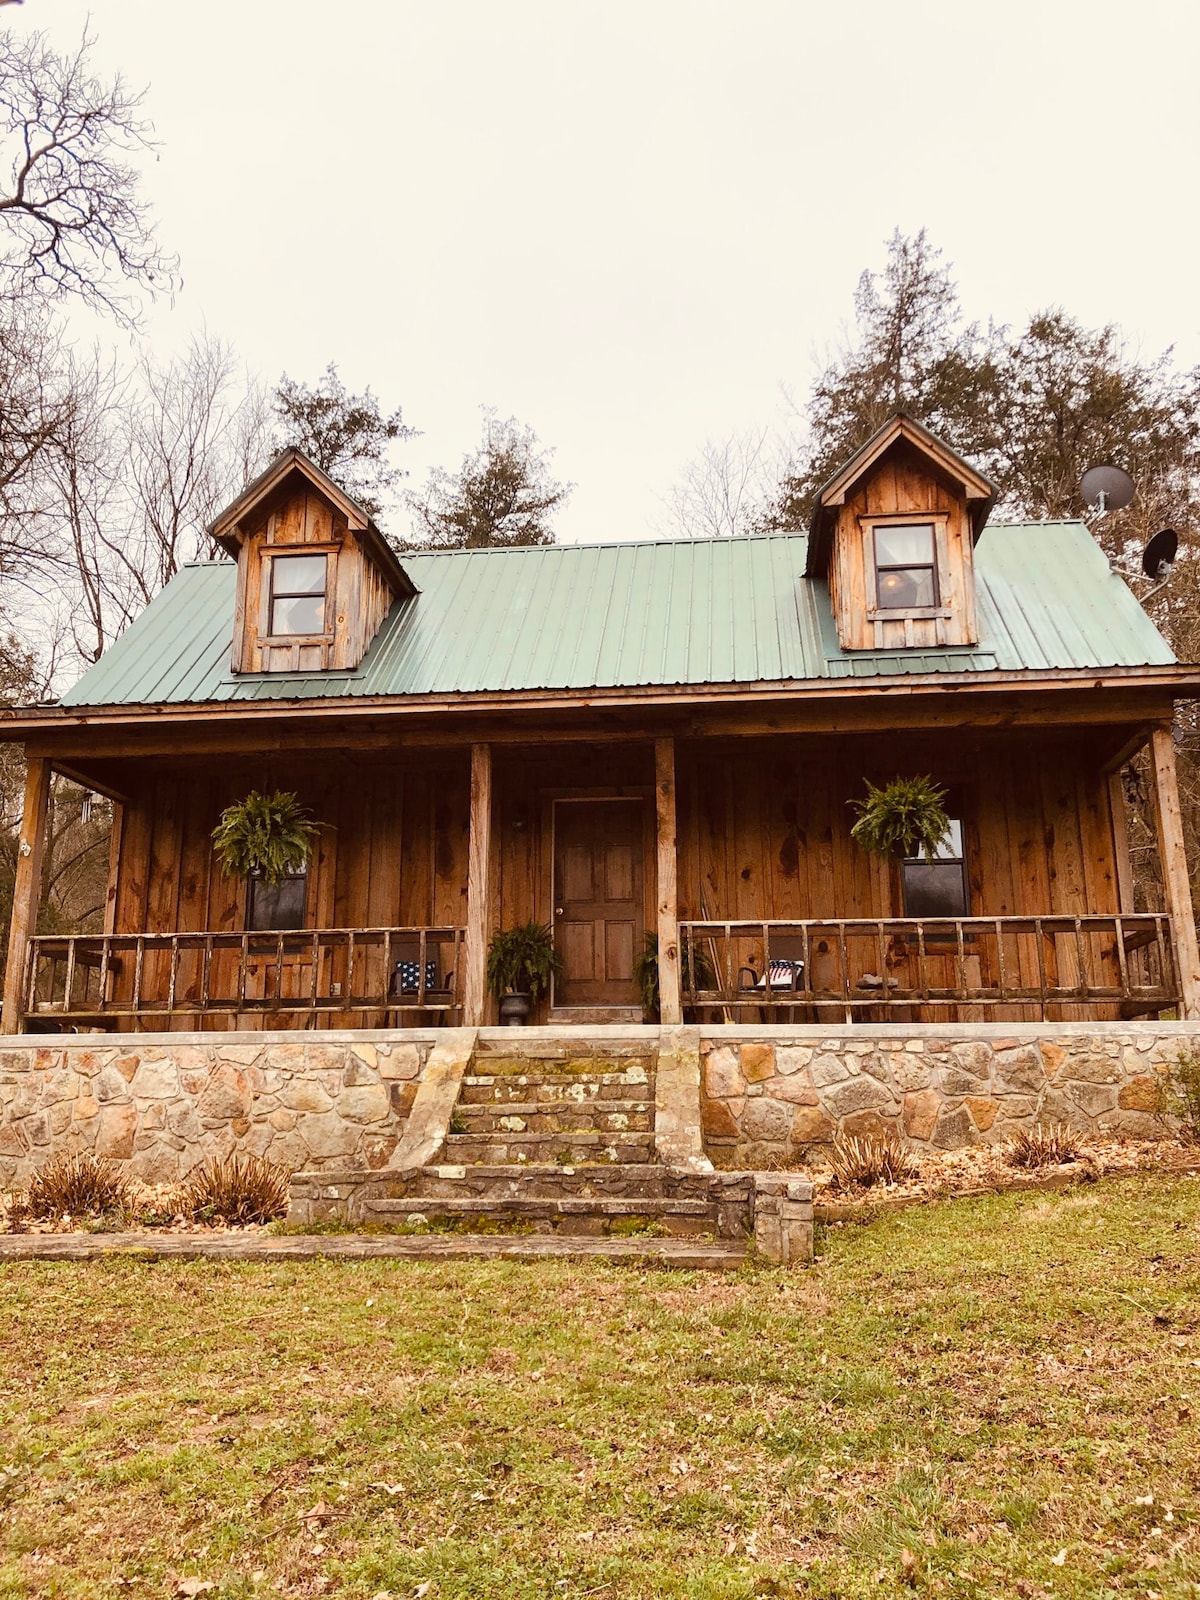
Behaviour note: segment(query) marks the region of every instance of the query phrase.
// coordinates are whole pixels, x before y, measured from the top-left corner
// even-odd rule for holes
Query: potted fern
[[[857,819],[851,827],[851,835],[869,853],[885,859],[896,857],[909,860],[920,854],[932,862],[951,831],[951,821],[945,809],[946,791],[938,788],[928,775],[914,778],[897,777],[881,788],[866,781],[867,797],[847,802],[857,811]]]
[[[660,1014],[660,990],[659,941],[657,932],[649,931],[644,933],[643,948],[634,965],[634,979],[639,989],[644,1021],[658,1022]],[[704,990],[714,988],[716,980],[711,961],[705,951],[697,945],[690,946],[680,942],[681,983],[685,992],[692,989]]]
[[[490,942],[487,955],[486,974],[489,991],[500,1001],[500,1020],[503,1025],[519,1026],[527,1020],[532,1002],[548,991],[553,978],[561,976],[563,960],[554,945],[552,927],[531,920],[525,924],[495,933]]]
[[[277,791],[269,796],[254,789],[243,799],[225,808],[212,835],[216,855],[225,876],[258,880],[269,888],[306,870],[317,828],[293,792]]]

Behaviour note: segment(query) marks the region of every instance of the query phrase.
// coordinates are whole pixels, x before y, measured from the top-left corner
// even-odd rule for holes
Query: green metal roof
[[[988,526],[975,550],[980,643],[974,648],[845,653],[838,645],[825,584],[803,578],[807,536],[786,533],[744,539],[589,545],[406,554],[402,562],[420,593],[395,604],[359,668],[352,672],[235,675],[230,668],[236,568],[228,561],[185,567],[63,699],[65,707],[238,701],[313,697],[438,695],[473,692],[733,684],[853,677],[1167,664],[1175,659],[1166,643],[1080,522]]]

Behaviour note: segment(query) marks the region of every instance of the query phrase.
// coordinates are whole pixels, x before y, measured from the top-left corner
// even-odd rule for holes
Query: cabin
[[[495,1022],[485,971],[491,935],[531,921],[551,926],[562,969],[530,1019],[568,1029],[642,1020],[638,957],[656,940],[661,1022],[808,1024],[1064,1021],[1200,1015],[1200,965],[1181,830],[1171,730],[1175,701],[1200,694],[1200,667],[1179,663],[1081,523],[990,524],[994,486],[909,416],[896,415],[822,489],[808,530],[741,539],[396,553],[367,514],[297,450],[286,451],[217,518],[211,534],[227,558],[186,567],[58,704],[4,711],[0,738],[24,743],[28,770],[3,1008],[5,1032],[406,1028]],[[115,813],[103,932],[53,937],[35,933],[49,783],[56,771],[113,800]],[[221,810],[253,790],[295,792],[318,828],[307,869],[273,886],[223,875],[211,839]],[[898,776],[924,775],[944,790],[952,826],[934,859],[879,859],[854,841],[852,802]],[[1148,745],[1156,805],[1164,903],[1135,906],[1119,774]]]

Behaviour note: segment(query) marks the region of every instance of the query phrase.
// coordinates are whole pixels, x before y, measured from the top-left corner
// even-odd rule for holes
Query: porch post
[[[22,820],[19,835],[2,1010],[0,1014],[0,1032],[11,1035],[20,1031],[24,998],[23,992],[29,939],[35,931],[41,889],[42,865],[46,834],[51,778],[50,764],[45,758],[29,757],[27,767]]]
[[[1180,987],[1182,1015],[1189,1020],[1200,1019],[1200,958],[1184,842],[1172,732],[1169,726],[1158,726],[1152,731],[1150,745],[1158,842],[1164,882],[1167,911],[1171,919]]]
[[[677,898],[677,860],[675,762],[674,739],[660,736],[655,743],[656,777],[657,877],[657,918],[660,1002],[660,1020],[665,1027],[682,1023],[681,987]]]
[[[471,782],[468,861],[468,887],[463,1020],[466,1027],[483,1025],[486,1000],[486,953],[488,937],[490,901],[489,877],[492,800],[491,746],[485,743],[478,743],[471,746]]]

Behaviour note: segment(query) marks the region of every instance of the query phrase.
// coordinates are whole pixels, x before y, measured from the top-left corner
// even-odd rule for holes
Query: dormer
[[[210,534],[238,563],[232,668],[239,673],[351,670],[358,666],[394,601],[417,593],[398,558],[368,514],[298,449],[285,450],[210,526]]]
[[[900,412],[886,423],[819,492],[812,516],[806,576],[827,578],[841,647],[847,651],[974,645],[978,640],[973,551],[995,499],[994,486],[915,420]]]

